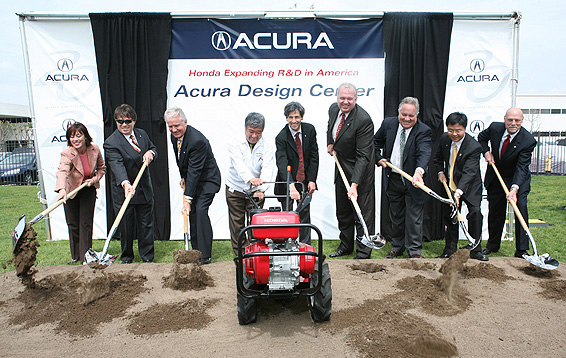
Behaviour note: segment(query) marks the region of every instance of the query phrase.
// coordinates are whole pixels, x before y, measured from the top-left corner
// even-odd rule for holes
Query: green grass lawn
[[[549,253],[562,263],[566,258],[566,246],[564,242],[566,231],[566,211],[561,208],[566,205],[566,177],[558,176],[535,176],[532,181],[532,188],[529,198],[529,215],[531,219],[537,219],[554,224],[547,227],[534,227],[530,229],[536,241],[539,253]],[[27,222],[43,210],[37,199],[38,186],[1,186],[0,191],[0,263],[6,264],[6,268],[0,267],[0,273],[15,269],[11,265],[7,265],[12,256],[11,235],[21,215],[26,214]],[[36,264],[40,266],[58,265],[65,264],[70,258],[68,241],[47,241],[44,221],[42,220],[33,226],[38,235],[39,248]],[[173,262],[173,251],[184,248],[184,241],[155,241],[155,262]],[[213,246],[213,262],[222,261],[232,261],[233,255],[230,242],[215,240]],[[441,254],[444,246],[444,240],[423,243],[423,256],[430,258],[435,257]],[[515,242],[503,241],[501,251],[490,256],[513,256],[515,249]],[[325,240],[323,252],[327,255],[334,251],[340,245],[338,240]],[[390,250],[391,246],[389,242],[383,249],[372,251],[372,258],[383,258]],[[111,241],[109,249],[110,253],[120,253],[120,245],[118,241]],[[105,240],[95,240],[93,244],[94,251],[101,251]],[[353,258],[353,253],[342,258]],[[137,253],[137,247],[135,242],[134,249]],[[138,257],[134,262],[141,262]]]

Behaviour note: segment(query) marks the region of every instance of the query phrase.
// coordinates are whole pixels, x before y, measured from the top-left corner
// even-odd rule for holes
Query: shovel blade
[[[102,256],[102,252],[96,252],[92,249],[89,249],[85,254],[85,262],[88,264],[94,262],[100,264],[106,265],[110,265],[114,263],[114,262],[118,256],[119,255],[111,255],[107,254]]]
[[[19,220],[18,224],[16,226],[12,235],[13,252],[15,253],[17,247],[18,241],[21,237],[24,232],[25,226],[25,215],[22,215]]]
[[[371,248],[372,249],[380,249],[384,247],[386,242],[380,235],[373,235],[368,238],[369,237],[363,236],[358,238],[359,241],[366,246]]]
[[[544,254],[539,256],[535,255],[529,255],[523,254],[523,258],[533,265],[534,265],[546,270],[553,270],[559,267],[559,262],[547,253]]]

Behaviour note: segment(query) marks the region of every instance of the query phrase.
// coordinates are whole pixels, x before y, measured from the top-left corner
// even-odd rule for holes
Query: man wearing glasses
[[[153,206],[153,192],[150,174],[149,170],[145,170],[135,191],[132,186],[144,162],[151,163],[157,155],[156,148],[144,130],[135,128],[137,115],[133,108],[127,104],[122,104],[115,109],[114,116],[117,128],[106,140],[103,146],[111,177],[111,187],[114,212],[117,214],[129,193],[134,193],[121,221],[118,230],[120,236],[122,252],[120,261],[124,264],[130,264],[134,260],[133,244],[134,238],[137,237],[139,254],[143,262],[153,262],[154,257]]]

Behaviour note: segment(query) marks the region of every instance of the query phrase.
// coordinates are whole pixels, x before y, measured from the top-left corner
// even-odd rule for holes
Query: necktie
[[[132,147],[139,153],[141,153],[141,150],[138,143],[137,142],[134,135],[133,134],[129,136],[132,142]]]
[[[178,151],[177,156],[180,158],[181,149],[182,145],[182,139],[179,138],[177,142],[177,147]]]
[[[336,137],[337,137],[341,129],[341,128],[345,121],[345,115],[346,114],[342,113],[341,118],[341,120],[338,126],[336,133]]]
[[[500,158],[502,157],[510,142],[510,136],[508,133],[507,136],[502,145],[500,156]]]
[[[295,142],[299,156],[299,163],[297,171],[296,180],[300,182],[302,182],[305,180],[304,161],[302,145],[300,138],[300,134],[298,131],[295,136]]]
[[[453,176],[455,163],[458,151],[456,143],[453,143],[452,148],[452,153],[450,159],[450,168],[449,177],[450,177],[449,182],[449,186],[454,192],[457,188],[453,179],[454,175]]]
[[[403,169],[403,162],[404,150],[406,143],[406,133],[404,128],[401,132],[400,141],[400,168]]]

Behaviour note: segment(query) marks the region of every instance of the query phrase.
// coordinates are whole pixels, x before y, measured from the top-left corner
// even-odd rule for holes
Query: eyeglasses
[[[119,124],[129,124],[133,122],[133,120],[131,119],[116,119],[115,121]]]

